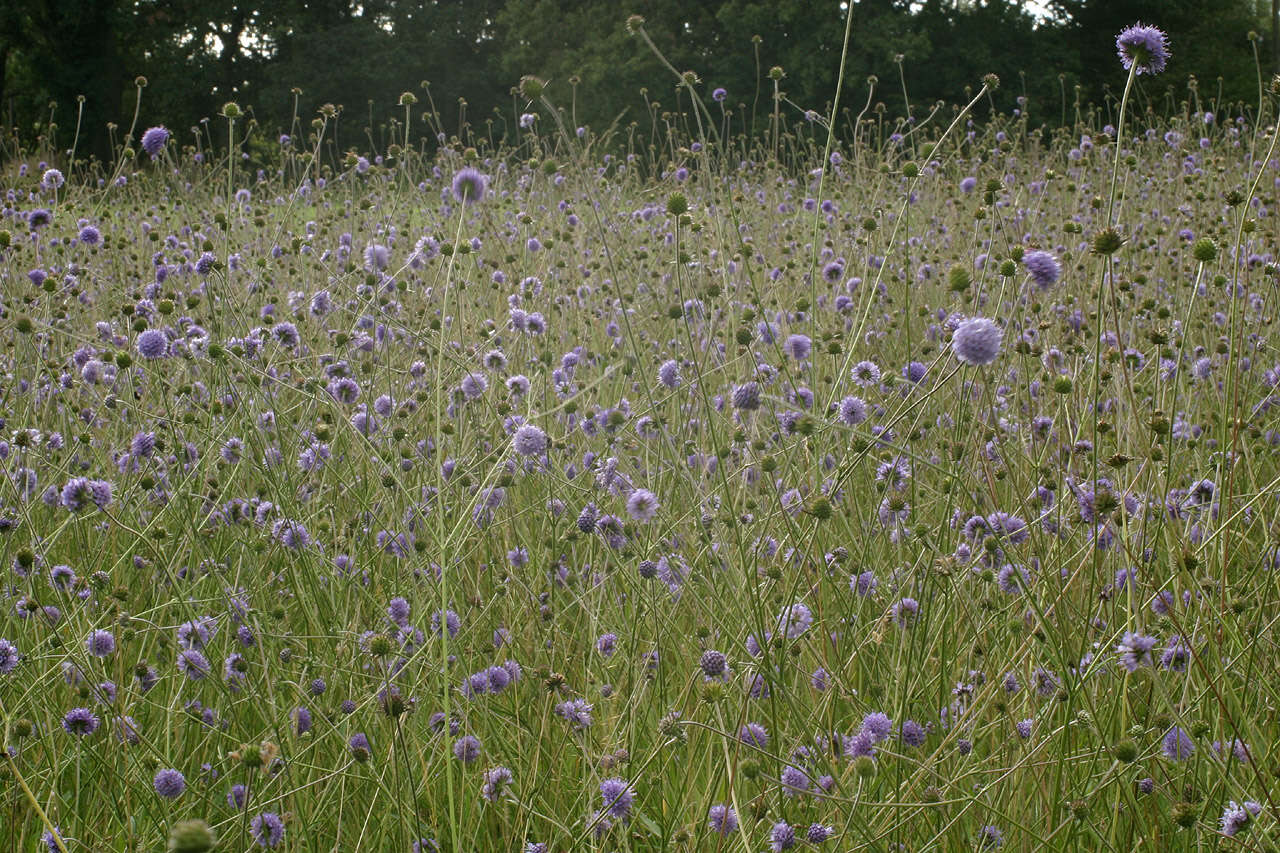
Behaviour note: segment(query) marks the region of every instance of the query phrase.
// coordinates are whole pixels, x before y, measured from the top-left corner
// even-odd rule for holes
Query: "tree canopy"
[[[458,132],[462,125],[496,138],[514,134],[522,106],[514,86],[523,75],[537,75],[572,122],[598,128],[676,103],[673,74],[624,25],[629,13],[644,16],[645,31],[676,70],[694,72],[707,93],[724,87],[735,131],[761,129],[773,104],[769,69],[780,66],[788,108],[825,111],[833,101],[845,30],[845,3],[834,0],[724,0],[702,3],[654,0],[477,0],[220,0],[32,0],[0,6],[0,112],[10,139],[44,139],[52,149],[66,150],[79,129],[80,151],[106,156],[133,124],[138,78],[146,78],[135,137],[149,124],[165,124],[179,134],[198,133],[225,101],[237,101],[265,131],[285,133],[310,121],[321,104],[341,105],[347,144],[362,148],[386,144],[376,129],[404,119],[402,92],[415,93],[413,139]],[[897,116],[958,99],[988,71],[1004,79],[999,107],[1028,109],[1037,122],[1070,121],[1076,103],[1102,103],[1124,80],[1115,58],[1114,34],[1137,19],[1163,28],[1171,38],[1174,72],[1147,86],[1146,97],[1158,105],[1186,98],[1188,75],[1194,75],[1203,94],[1224,100],[1256,100],[1258,73],[1270,70],[1273,4],[1258,0],[939,0],[855,0],[845,63],[846,107],[866,98],[868,77],[878,78],[873,98]]]

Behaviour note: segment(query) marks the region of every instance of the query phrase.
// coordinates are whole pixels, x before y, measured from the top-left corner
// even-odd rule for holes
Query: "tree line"
[[[773,69],[781,69],[778,91],[787,110],[826,112],[834,97],[847,22],[849,27],[842,104],[859,106],[868,96],[892,116],[917,116],[938,101],[956,102],[989,71],[1004,80],[993,107],[1024,110],[1035,124],[1071,122],[1077,102],[1101,104],[1124,84],[1113,46],[1116,32],[1138,20],[1159,26],[1169,34],[1173,58],[1168,74],[1143,82],[1143,96],[1158,109],[1177,107],[1194,85],[1205,99],[1257,101],[1259,74],[1269,76],[1275,66],[1277,0],[855,0],[848,20],[841,0],[443,0],[28,0],[0,5],[0,117],[9,138],[64,151],[76,137],[79,151],[107,158],[131,126],[166,125],[183,141],[202,132],[228,100],[240,104],[266,133],[284,133],[311,120],[323,103],[340,106],[351,146],[365,150],[387,144],[386,124],[410,117],[410,141],[467,128],[495,139],[515,139],[526,106],[515,84],[525,74],[546,80],[546,92],[574,126],[604,127],[644,120],[658,111],[682,108],[672,69],[691,72],[731,133],[764,129],[774,104]],[[655,51],[627,31],[626,20],[639,14]]]

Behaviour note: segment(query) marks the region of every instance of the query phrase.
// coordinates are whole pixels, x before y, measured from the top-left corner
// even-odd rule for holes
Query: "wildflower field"
[[[607,133],[570,127],[534,79],[521,83],[528,116],[516,146],[445,137],[428,152],[402,143],[325,166],[317,156],[334,115],[250,146],[235,104],[192,146],[158,125],[101,176],[66,175],[36,155],[4,165],[0,248],[0,561],[0,847],[6,850],[574,851],[579,850],[1272,850],[1277,837],[1278,488],[1277,203],[1276,103],[1222,104],[1194,89],[1172,109],[1139,92],[1168,56],[1158,29],[1122,33],[1114,74],[1125,96],[1058,130],[986,109],[993,80],[972,81],[971,100],[901,121],[869,109],[850,121],[780,112],[767,138],[736,136],[717,92],[685,75],[687,111]]]

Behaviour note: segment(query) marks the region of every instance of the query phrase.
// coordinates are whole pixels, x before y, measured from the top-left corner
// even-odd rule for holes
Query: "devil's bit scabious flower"
[[[532,424],[524,424],[517,429],[513,436],[513,448],[517,454],[524,456],[539,456],[544,452],[547,446],[547,436],[543,430]]]
[[[161,769],[156,773],[153,781],[155,790],[159,795],[168,799],[176,799],[184,792],[186,784],[185,778],[181,772],[175,769]]]
[[[1158,28],[1144,25],[1138,22],[1122,31],[1116,38],[1117,53],[1126,71],[1136,66],[1135,74],[1158,74],[1164,70],[1170,55],[1168,49],[1166,35]]]
[[[1061,274],[1061,266],[1057,259],[1047,251],[1035,250],[1025,253],[1023,263],[1033,279],[1038,288],[1045,289],[1057,282]]]
[[[452,193],[459,202],[468,204],[483,199],[487,186],[488,178],[474,168],[467,167],[460,170],[456,173],[452,182]]]
[[[725,836],[730,835],[738,829],[738,816],[732,807],[726,804],[717,804],[710,808],[708,814],[708,827],[713,831]]]
[[[957,357],[966,364],[977,366],[989,364],[995,360],[999,353],[1003,333],[999,326],[989,319],[980,317],[967,320],[956,329],[952,341],[952,347]]]
[[[153,158],[157,157],[170,137],[169,131],[162,126],[157,126],[150,128],[144,132],[141,138],[141,146],[145,152]]]

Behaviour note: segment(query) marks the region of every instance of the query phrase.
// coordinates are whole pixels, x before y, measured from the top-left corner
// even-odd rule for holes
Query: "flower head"
[[[452,193],[458,201],[467,204],[483,199],[487,186],[488,181],[487,177],[474,168],[467,167],[460,170],[456,174],[452,182]]]
[[[1140,21],[1122,31],[1116,38],[1117,53],[1126,71],[1136,66],[1135,74],[1157,74],[1164,71],[1169,55],[1166,34],[1154,26],[1145,26]]]
[[[992,320],[980,317],[966,320],[955,331],[952,341],[952,347],[957,357],[966,364],[978,366],[989,364],[994,361],[999,354],[1003,332]]]
[[[167,142],[170,136],[169,131],[162,126],[155,126],[150,128],[144,132],[141,138],[141,146],[145,152],[153,158],[157,157]]]

